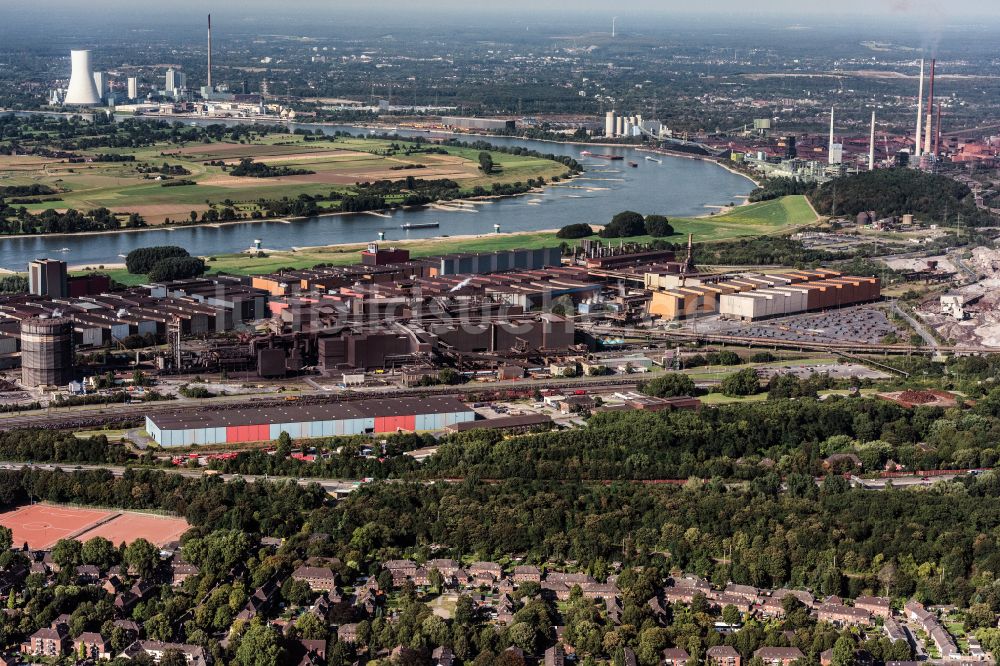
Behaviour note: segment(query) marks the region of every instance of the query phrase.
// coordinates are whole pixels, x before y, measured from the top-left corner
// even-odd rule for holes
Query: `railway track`
[[[86,429],[105,426],[111,421],[125,428],[140,427],[146,415],[165,414],[193,408],[205,411],[225,411],[246,407],[247,401],[245,397],[241,400],[228,399],[223,403],[180,401],[134,404],[119,404],[69,408],[65,411],[39,410],[0,418],[0,431],[25,428]],[[478,396],[485,400],[500,393],[512,391],[579,389],[596,390],[634,387],[643,379],[640,375],[615,378],[602,377],[559,380],[524,380],[499,384],[400,388],[394,387],[342,391],[332,394],[325,392],[315,392],[297,396],[293,402],[302,405],[316,405],[374,399],[381,397],[468,396],[475,402]],[[261,408],[288,405],[287,398],[254,398],[250,404],[254,407]]]
[[[645,331],[621,327],[592,327],[591,332],[601,335],[617,335],[632,339],[636,338],[660,341],[689,342],[743,346],[754,346],[802,351],[806,350],[857,353],[859,346],[857,342],[833,343],[810,341],[797,341],[752,337],[663,330],[655,331]],[[903,355],[946,353],[969,355],[996,353],[996,348],[980,346],[940,346],[935,349],[922,346],[904,345],[864,344],[865,352],[873,353]]]

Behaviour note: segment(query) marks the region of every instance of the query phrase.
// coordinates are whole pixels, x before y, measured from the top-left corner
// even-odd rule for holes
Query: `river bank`
[[[376,241],[394,244],[436,237],[474,237],[492,233],[498,225],[504,234],[558,228],[578,221],[602,226],[626,207],[644,214],[659,213],[685,220],[680,225],[706,240],[753,232],[753,222],[745,229],[717,214],[695,221],[716,206],[741,201],[754,188],[749,180],[704,160],[677,159],[672,155],[663,156],[659,163],[645,162],[635,147],[619,145],[601,150],[641,164],[639,168],[628,168],[626,163],[593,161],[580,154],[590,146],[583,144],[554,144],[495,136],[483,138],[500,147],[571,156],[584,164],[587,171],[573,178],[518,196],[450,206],[446,202],[418,209],[398,209],[366,215],[346,215],[333,210],[314,217],[221,221],[195,225],[146,227],[141,234],[89,232],[82,234],[0,238],[0,265],[19,269],[33,259],[45,256],[63,258],[76,267],[116,264],[133,249],[156,245],[179,245],[200,256],[227,256],[251,248],[258,239],[262,246],[283,252],[302,246],[356,245]],[[359,135],[364,131],[356,127],[318,126],[295,122],[291,128],[317,130],[331,134],[338,131]],[[414,134],[399,129],[400,137]],[[421,228],[427,222],[438,226]]]

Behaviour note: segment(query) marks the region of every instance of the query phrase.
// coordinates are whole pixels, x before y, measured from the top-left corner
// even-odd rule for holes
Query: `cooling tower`
[[[90,50],[71,50],[72,72],[65,99],[65,105],[92,106],[101,104],[100,96],[96,87],[91,67]]]

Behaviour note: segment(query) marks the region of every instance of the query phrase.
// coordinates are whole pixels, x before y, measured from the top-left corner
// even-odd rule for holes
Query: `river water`
[[[459,211],[430,208],[395,212],[387,216],[369,214],[321,216],[292,222],[257,222],[225,225],[169,228],[126,233],[55,235],[25,238],[0,238],[0,267],[22,271],[30,260],[41,257],[60,258],[75,266],[120,263],[124,255],[138,247],[169,244],[181,246],[200,256],[242,251],[259,238],[264,248],[279,249],[345,243],[361,243],[378,239],[382,231],[387,242],[408,239],[491,233],[500,225],[500,233],[552,229],[579,222],[606,224],[614,214],[626,209],[682,217],[705,215],[715,206],[738,203],[754,188],[751,181],[708,161],[656,155],[658,162],[645,159],[648,154],[629,147],[595,147],[582,144],[561,144],[506,137],[490,137],[486,140],[495,145],[520,146],[541,152],[572,156],[584,165],[586,173],[572,181],[547,187],[544,194],[532,194],[468,206]],[[361,135],[366,131],[355,127],[296,124],[290,128],[322,129],[330,134],[339,130]],[[580,155],[588,149],[596,153],[623,155],[624,161],[611,161]],[[438,222],[440,227],[404,230],[400,225]],[[400,136],[451,136],[399,130]],[[470,142],[476,137],[458,137]]]

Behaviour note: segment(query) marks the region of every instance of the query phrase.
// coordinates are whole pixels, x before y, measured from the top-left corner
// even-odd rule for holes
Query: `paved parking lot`
[[[824,342],[855,342],[865,344],[879,344],[883,338],[891,333],[902,336],[903,332],[890,321],[882,309],[867,307],[860,307],[807,315],[784,317],[768,321],[745,325],[726,331],[727,334],[748,337],[771,339],[779,341]]]

